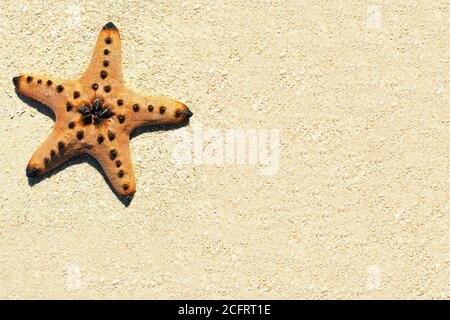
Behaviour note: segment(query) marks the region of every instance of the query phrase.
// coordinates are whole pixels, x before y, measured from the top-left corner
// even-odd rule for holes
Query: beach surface
[[[0,177],[0,297],[4,299],[48,298],[53,299],[117,298],[184,299],[450,299],[449,172],[449,1],[203,1],[84,1],[27,1],[22,4],[7,0],[0,1],[0,87],[0,143],[2,150]],[[130,204],[125,206],[109,187],[95,162],[86,157],[74,159],[37,182],[25,176],[27,162],[52,129],[53,121],[46,109],[23,100],[15,92],[11,77],[26,73],[47,74],[69,79],[79,77],[87,66],[100,29],[110,20],[119,28],[122,40],[123,70],[127,86],[146,93],[164,95],[187,104],[194,114],[188,126],[172,130],[158,127],[138,131],[130,142],[138,190]]]

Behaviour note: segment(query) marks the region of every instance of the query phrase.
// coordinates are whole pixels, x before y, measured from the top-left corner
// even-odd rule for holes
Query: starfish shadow
[[[50,171],[39,177],[33,178],[28,178],[28,184],[32,186],[44,180],[49,178],[70,166],[83,163],[87,163],[96,169],[101,175],[111,190],[120,201],[127,207],[131,204],[134,195],[125,196],[118,194],[112,186],[104,171],[95,158],[94,158],[87,154],[81,154],[66,161]],[[189,123],[189,118],[186,121],[180,124],[144,126],[133,131],[130,136],[131,139],[144,133],[149,132],[166,131],[184,127]],[[45,105],[35,100],[28,98],[16,89],[16,93],[20,100],[34,108],[41,113],[49,117],[54,121],[56,121],[56,117],[52,110]]]
[[[130,140],[144,133],[153,132],[168,131],[178,129],[187,126],[189,123],[189,119],[187,119],[183,122],[178,124],[172,124],[152,125],[142,126],[134,130],[130,135]]]
[[[18,91],[16,87],[15,92],[17,96],[18,96],[21,101],[33,107],[38,111],[43,114],[49,117],[54,121],[56,121],[56,117],[52,110],[50,108],[43,104],[24,95],[19,91]]]
[[[48,179],[55,175],[61,171],[73,165],[84,163],[87,163],[96,169],[101,174],[103,178],[117,198],[127,207],[130,205],[133,198],[133,196],[127,195],[129,196],[124,196],[117,193],[113,188],[102,168],[94,158],[87,154],[82,154],[69,159],[55,168],[50,171],[39,177],[32,178],[28,178],[28,183],[31,187],[43,180]]]

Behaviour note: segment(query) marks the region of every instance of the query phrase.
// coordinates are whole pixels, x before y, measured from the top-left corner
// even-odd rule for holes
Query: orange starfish
[[[70,158],[85,153],[95,158],[103,169],[113,188],[119,195],[131,197],[136,192],[136,183],[130,156],[129,141],[131,132],[140,126],[158,124],[175,124],[187,121],[193,114],[186,105],[165,97],[140,94],[126,87],[123,80],[121,64],[121,43],[119,31],[113,23],[109,22],[101,30],[88,68],[80,78],[75,80],[66,80],[40,75],[21,75],[12,79],[17,90],[24,95],[49,106],[56,116],[56,121],[52,133],[31,158],[26,169],[27,176],[31,178],[41,176]]]

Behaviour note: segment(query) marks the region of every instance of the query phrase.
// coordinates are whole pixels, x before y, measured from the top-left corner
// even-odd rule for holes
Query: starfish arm
[[[89,66],[81,78],[81,81],[87,81],[87,82],[95,80],[101,87],[104,87],[111,84],[111,79],[115,79],[113,85],[116,86],[121,85],[123,81],[121,58],[121,40],[119,31],[113,23],[110,22],[104,26],[99,35],[95,46]]]
[[[128,97],[127,102],[123,107],[118,109],[116,113],[119,116],[125,116],[124,124],[128,132],[132,132],[136,128],[147,125],[172,124],[179,124],[184,122],[192,116],[192,113],[186,105],[182,103],[163,96],[156,96],[140,94],[130,90],[126,90],[125,97]]]
[[[27,177],[34,177],[41,176],[55,168],[67,160],[78,154],[79,154],[79,146],[71,135],[66,131],[62,130],[56,126],[45,141],[33,155],[28,164],[26,170]]]
[[[118,135],[111,141],[108,133],[105,133],[106,138],[102,144],[97,147],[86,151],[90,155],[95,158],[102,168],[112,187],[116,192],[118,194],[122,196],[132,196],[136,191],[136,182],[130,154],[129,141],[129,137],[125,135]],[[110,129],[109,132],[113,132]]]
[[[77,83],[74,81],[63,80],[58,78],[41,75],[22,75],[13,78],[13,82],[18,92],[29,98],[40,102],[46,105],[58,116],[58,114],[62,113],[67,103],[70,99],[71,93],[72,95],[75,90]]]

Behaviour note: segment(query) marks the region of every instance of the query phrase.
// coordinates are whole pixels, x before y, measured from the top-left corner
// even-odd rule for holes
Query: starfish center
[[[91,106],[84,104],[80,107],[79,111],[83,115],[82,120],[84,124],[91,124],[93,121],[95,125],[99,124],[104,120],[110,118],[113,114],[111,110],[103,104],[103,101],[99,99],[95,99]]]

